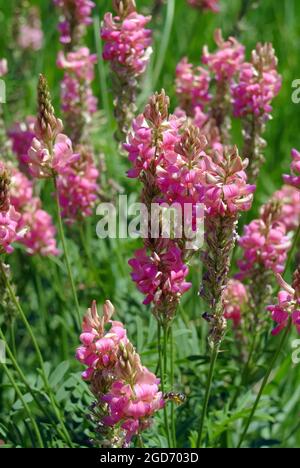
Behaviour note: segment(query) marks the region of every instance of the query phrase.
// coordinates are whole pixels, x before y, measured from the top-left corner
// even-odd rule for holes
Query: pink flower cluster
[[[240,325],[242,318],[242,312],[248,301],[248,296],[247,291],[244,285],[240,281],[230,279],[223,293],[222,297],[222,301],[224,313],[224,317],[228,320],[233,320],[233,325],[236,329]]]
[[[164,122],[164,129],[162,135],[162,139],[160,155],[157,159],[155,152],[155,147],[153,146],[152,129],[142,113],[132,122],[132,132],[129,133],[127,141],[124,145],[124,149],[129,153],[129,160],[134,167],[128,171],[128,176],[131,178],[137,178],[144,172],[149,170],[153,165],[157,167],[165,156],[166,154],[176,156],[174,149],[176,143],[179,142],[180,137],[178,131],[182,123],[178,118],[171,116],[168,120]]]
[[[58,188],[60,203],[62,210],[62,215],[69,223],[73,223],[76,220],[93,215],[92,214],[93,208],[98,197],[96,193],[100,190],[97,181],[99,176],[99,172],[94,163],[92,155],[82,149],[79,161],[69,167],[65,175],[58,178]]]
[[[41,23],[39,10],[35,7],[31,7],[23,20],[20,25],[18,33],[17,43],[20,48],[26,50],[28,49],[33,51],[37,51],[41,49],[43,44],[43,32],[41,28]]]
[[[86,115],[87,120],[89,120],[89,115],[95,113],[97,110],[97,99],[93,94],[91,87],[91,84],[94,78],[94,66],[97,61],[97,56],[94,54],[90,54],[88,47],[82,47],[74,52],[70,52],[65,55],[63,52],[59,52],[57,60],[57,66],[65,71],[64,77],[61,86],[61,100],[64,113],[69,114],[75,117],[82,114]]]
[[[245,49],[235,38],[231,37],[226,41],[224,41],[221,31],[217,30],[215,34],[215,41],[219,49],[214,53],[209,53],[207,46],[203,48],[202,62],[207,65],[210,71],[214,74],[217,81],[230,81],[233,76],[238,72],[245,58]]]
[[[76,357],[80,362],[87,366],[87,370],[83,374],[83,379],[90,382],[93,390],[101,403],[107,407],[106,413],[100,422],[104,425],[113,427],[118,425],[125,434],[125,443],[129,444],[133,436],[138,434],[150,425],[151,419],[155,412],[164,406],[164,400],[162,394],[159,390],[159,379],[141,364],[140,358],[127,338],[127,333],[122,323],[111,320],[115,308],[107,300],[103,308],[103,315],[99,318],[95,301],[83,320],[83,332],[80,337],[82,345],[77,350]],[[105,331],[106,325],[110,325],[110,329]]]
[[[180,132],[174,142],[174,147],[166,151],[157,169],[157,183],[162,193],[163,201],[170,203],[178,203],[183,207],[185,203],[189,203],[194,206],[202,201],[204,190],[203,183],[204,157],[208,155],[203,151],[207,143],[206,139],[202,136],[193,128],[186,130],[180,139]],[[195,144],[193,153],[188,144],[188,138],[193,138]]]
[[[110,321],[114,311],[112,304],[107,300],[103,308],[103,316],[99,318],[97,311],[96,302],[94,301],[84,318],[82,326],[82,333],[80,339],[82,346],[77,349],[76,358],[83,364],[87,366],[87,368],[82,375],[84,380],[91,380],[96,371],[114,368],[118,360],[119,345],[122,342],[125,346],[128,342],[126,331],[122,323],[115,321]],[[110,323],[110,329],[108,333],[105,333],[105,325]]]
[[[14,152],[18,157],[19,162],[20,166],[23,170],[27,169],[26,165],[27,155],[30,148],[33,140],[35,136],[34,128],[36,119],[33,117],[27,117],[25,121],[21,123],[15,123],[9,131],[8,134],[12,142],[12,148]]]
[[[288,326],[289,320],[291,320],[292,324],[295,325],[297,331],[300,335],[300,308],[299,285],[299,273],[297,270],[294,277],[293,287],[289,285],[284,281],[280,275],[276,275],[280,284],[284,289],[279,292],[278,297],[278,304],[268,306],[267,310],[271,312],[272,319],[277,323],[277,326],[273,329],[272,334],[275,335],[279,334],[282,330]]]
[[[247,183],[247,176],[245,170],[248,163],[246,159],[242,161],[235,146],[232,151],[224,151],[222,155],[218,150],[214,152],[212,156],[204,156],[204,169],[203,176],[204,196],[203,201],[206,207],[209,216],[213,216],[217,215],[226,216],[236,215],[240,211],[248,211],[251,207],[253,199],[253,193],[256,187]]]
[[[144,304],[153,303],[156,307],[163,303],[166,297],[171,302],[171,297],[178,298],[191,288],[191,283],[185,282],[189,271],[187,266],[183,263],[181,251],[175,244],[167,241],[164,250],[158,255],[155,251],[149,258],[146,249],[141,249],[135,252],[135,257],[128,262],[133,271],[131,274],[133,281],[137,283],[138,290],[146,296]]]
[[[63,17],[62,21],[59,23],[60,39],[61,43],[66,44],[71,43],[72,39],[72,28],[74,27],[74,23],[81,26],[89,26],[92,22],[92,11],[95,5],[95,3],[90,0],[53,0],[54,4],[61,9]]]
[[[284,185],[281,189],[275,192],[272,197],[272,200],[277,201],[280,205],[281,208],[278,215],[277,220],[285,225],[288,232],[295,230],[299,226],[300,222],[300,191],[294,187],[288,185]]]
[[[146,17],[137,13],[136,11],[132,11],[129,15],[124,18],[117,16],[113,17],[112,13],[106,13],[104,19],[101,31],[101,37],[105,43],[103,51],[103,59],[111,62],[112,69],[118,73],[123,73],[132,75],[136,77],[142,74],[145,70],[149,61],[151,50],[151,30],[144,28],[150,21],[151,17]]]
[[[193,67],[193,65],[189,63],[185,56],[178,64],[176,68],[176,93],[179,99],[179,103],[181,108],[187,111],[189,115],[193,116],[196,108],[200,108],[202,110],[204,105],[212,98],[209,93],[210,77],[208,71],[201,67]]]
[[[50,178],[56,175],[63,175],[67,173],[69,166],[79,159],[79,155],[73,153],[72,144],[71,140],[65,135],[57,132],[53,143],[53,147],[46,144],[42,140],[35,138],[33,140],[25,161],[28,165],[30,173],[33,177],[40,178]]]
[[[21,217],[20,213],[17,212],[14,207],[11,203],[10,196],[10,176],[8,172],[7,168],[0,160],[0,254],[7,253],[12,253],[14,249],[11,244],[20,239],[22,235],[18,229],[18,224]]]
[[[7,60],[5,59],[0,59],[0,78],[1,78],[7,74],[8,70]]]
[[[39,254],[43,256],[55,255],[59,254],[56,244],[55,236],[56,232],[51,216],[41,208],[41,200],[37,197],[33,197],[33,182],[29,180],[26,176],[13,167],[11,181],[11,190],[10,195],[11,199],[11,203],[14,207],[21,215],[18,221],[18,231],[24,230],[24,236],[18,241],[25,246],[27,251],[30,255]]]
[[[247,115],[252,114],[257,117],[262,116],[267,120],[272,110],[271,104],[272,100],[276,97],[280,90],[281,86],[281,77],[277,71],[277,60],[272,49],[270,44],[263,46],[257,45],[257,51],[253,53],[253,58],[252,63],[243,63],[240,70],[238,82],[232,84],[231,92],[233,97],[234,115],[237,117],[243,117]],[[268,59],[272,56],[272,60]]]
[[[205,10],[211,11],[215,13],[218,13],[219,11],[219,0],[187,0],[189,5],[190,5],[195,8],[199,8]]]
[[[0,211],[0,254],[5,252],[10,254],[14,250],[11,244],[15,242],[20,239],[22,235],[18,231],[18,225],[21,215],[17,212],[13,206],[10,206],[7,211]]]
[[[293,149],[291,153],[292,158],[291,169],[291,175],[284,175],[283,178],[284,182],[287,184],[297,188],[298,189],[300,189],[300,152],[295,149]]]
[[[239,240],[239,245],[244,250],[243,259],[237,262],[241,272],[238,276],[241,278],[247,277],[254,269],[260,265],[266,269],[279,273],[283,272],[286,259],[287,259],[287,253],[291,245],[290,241],[286,234],[286,228],[284,224],[276,220],[269,223],[264,220],[263,218],[252,221],[249,225],[245,226],[243,235]]]

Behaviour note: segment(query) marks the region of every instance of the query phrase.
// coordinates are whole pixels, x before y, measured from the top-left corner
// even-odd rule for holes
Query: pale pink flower
[[[279,214],[277,220],[282,223],[286,226],[287,232],[295,230],[299,226],[300,222],[300,191],[294,187],[287,185],[283,185],[283,187],[272,195],[272,200],[280,202],[280,209]]]
[[[114,425],[120,423],[122,428],[126,431],[126,442],[129,443],[133,436],[146,429],[149,424],[149,419],[153,414],[164,406],[164,401],[163,396],[158,387],[159,381],[156,377],[145,368],[141,368],[139,374],[133,387],[128,384],[118,381],[113,384],[110,392],[103,396],[103,400],[107,403],[109,407],[110,415],[104,418],[103,423],[107,425]]]
[[[60,40],[63,44],[67,44],[71,43],[74,24],[82,30],[85,26],[92,24],[92,11],[95,6],[95,3],[89,0],[53,0],[54,4],[61,9],[62,14],[62,18],[59,24]],[[77,30],[77,34],[79,33]]]
[[[189,5],[195,8],[197,8],[201,9],[205,11],[211,11],[215,13],[217,13],[220,11],[219,6],[219,0],[187,0]]]
[[[55,236],[56,236],[56,228],[54,227],[52,217],[45,211],[39,208],[40,203],[40,199],[32,199],[32,207],[27,207],[27,210],[22,213],[21,222],[20,226],[24,226],[26,229],[26,233],[19,242],[25,246],[28,254],[33,255],[38,254],[42,256],[56,256],[60,253],[57,248]]]
[[[31,7],[20,25],[18,33],[17,43],[21,49],[28,49],[33,51],[37,51],[41,49],[43,45],[43,32],[41,28],[41,23],[40,14],[39,10],[35,7]]]
[[[0,78],[1,78],[7,74],[8,72],[8,67],[7,60],[5,59],[0,59]]]
[[[247,303],[248,299],[247,291],[244,285],[240,281],[231,279],[228,283],[222,295],[222,301],[224,313],[224,317],[228,320],[232,320],[234,327],[236,328],[240,325],[242,318],[243,309]]]
[[[98,400],[98,404],[103,410],[98,422],[103,426],[121,428],[123,435],[123,444],[128,445],[133,437],[149,427],[153,414],[163,407],[165,403],[163,396],[158,387],[160,382],[152,372],[142,366],[140,358],[128,339],[126,331],[122,323],[110,320],[115,310],[110,301],[105,302],[102,317],[98,315],[95,301],[84,318],[80,339],[82,344],[77,350],[76,358],[88,367],[82,375],[83,379],[89,381],[92,389]]]
[[[83,332],[80,337],[82,346],[77,349],[76,357],[81,363],[85,364],[88,368],[83,374],[83,378],[87,380],[91,380],[93,373],[97,370],[106,369],[116,365],[120,341],[125,345],[128,341],[124,327],[120,322],[110,320],[113,313],[114,309],[111,303],[107,301],[103,309],[103,313],[102,318],[98,316],[95,300],[84,319],[82,328]],[[105,324],[111,325],[109,331],[105,333]]]
[[[26,168],[24,162],[27,158],[27,154],[31,146],[33,139],[35,136],[34,125],[35,127],[36,118],[31,116],[26,118],[25,122],[19,122],[15,123],[9,131],[8,134],[12,142],[12,147],[14,151],[18,157],[22,169]]]
[[[293,282],[291,286],[284,281],[282,277],[278,273],[277,278],[279,283],[284,289],[279,292],[278,297],[278,304],[268,306],[267,310],[271,312],[272,320],[274,320],[278,325],[273,329],[272,334],[275,335],[279,334],[282,330],[288,326],[289,320],[291,320],[297,331],[300,335],[300,315],[299,276],[299,270],[296,270],[293,277]]]
[[[286,259],[287,259],[287,253],[291,245],[290,239],[286,236],[286,228],[284,224],[275,220],[269,225],[262,219],[258,219],[251,222],[249,225],[245,226],[243,235],[239,240],[239,244],[242,248],[244,250],[243,259],[238,262],[241,272],[238,277],[246,277],[252,272],[254,268],[260,265],[269,270],[280,273],[283,272]]]
[[[41,200],[37,197],[33,197],[33,182],[17,169],[13,168],[11,177],[10,196],[11,203],[21,216],[18,222],[18,231],[24,231],[24,235],[18,241],[27,248],[26,250],[29,255],[39,254],[43,256],[53,255],[55,256],[59,254],[56,244],[56,230],[53,224],[52,217],[45,211],[41,207]]]
[[[281,78],[276,69],[276,65],[263,67],[263,69],[259,72],[252,63],[244,63],[241,66],[238,82],[237,84],[232,84],[231,90],[233,98],[234,112],[235,117],[243,117],[247,115],[252,114],[257,117],[262,116],[267,120],[270,116],[272,109],[271,104],[273,100],[279,92],[281,87]]]
[[[182,124],[181,120],[174,116],[170,116],[169,120],[164,123],[164,128],[162,134],[162,140],[161,149],[159,157],[156,157],[155,150],[152,139],[152,128],[145,118],[143,114],[140,114],[132,123],[132,132],[129,133],[127,141],[124,145],[124,149],[129,153],[129,160],[134,167],[128,171],[128,176],[131,178],[136,178],[153,166],[158,166],[164,158],[165,153],[170,157],[171,153],[176,157],[174,150],[175,144],[179,142],[180,136],[178,131]]]
[[[90,115],[95,113],[97,110],[97,99],[93,94],[91,84],[94,78],[94,66],[97,60],[97,56],[90,53],[89,49],[85,47],[82,47],[74,52],[70,52],[66,55],[62,52],[58,53],[57,66],[65,71],[64,77],[61,84],[61,95],[62,109],[65,114],[69,114],[71,120],[69,124],[73,125],[76,118],[80,121],[82,116],[85,121],[90,121]]]
[[[59,53],[57,59],[57,66],[65,71],[72,72],[78,79],[91,82],[94,78],[94,66],[97,61],[97,54],[90,54],[90,50],[86,47],[82,47],[77,50],[73,52],[70,52],[65,55],[61,50]]]
[[[217,81],[230,81],[233,76],[238,72],[241,66],[244,61],[245,55],[244,53],[245,49],[235,38],[231,37],[225,42],[220,29],[215,32],[215,41],[219,49],[214,53],[209,53],[207,46],[204,46],[202,58],[203,63],[207,65],[209,69],[215,76]]]
[[[286,184],[296,187],[298,189],[300,189],[300,152],[295,149],[293,149],[291,153],[292,158],[292,162],[290,167],[291,169],[291,175],[283,175],[283,179]]]
[[[92,215],[94,206],[98,196],[99,187],[97,181],[99,176],[99,172],[94,163],[93,159],[90,154],[85,157],[83,156],[79,162],[69,168],[65,175],[58,178],[58,190],[61,208],[62,208],[62,215],[70,223]]]
[[[16,169],[12,169],[11,179],[10,194],[10,198],[11,202],[14,206],[17,211],[22,211],[24,207],[31,204],[33,197],[33,182],[27,178],[25,174]]]
[[[212,156],[204,156],[203,185],[205,189],[203,201],[210,216],[218,214],[222,216],[234,215],[242,211],[246,211],[250,209],[253,201],[253,193],[256,187],[252,185],[247,184],[247,176],[245,170],[248,163],[246,159],[242,161],[237,151],[237,147],[232,149],[234,150],[222,153],[215,151]]]
[[[47,178],[52,177],[55,175],[64,175],[67,171],[70,165],[79,159],[79,155],[73,153],[71,140],[65,134],[57,134],[53,147],[50,152],[49,148],[41,141],[34,137],[26,159],[31,175],[37,178]]]
[[[203,109],[203,107],[211,98],[209,93],[210,77],[208,72],[201,67],[195,67],[184,57],[178,64],[176,68],[176,92],[181,108],[185,110],[189,115],[193,116],[194,110],[196,108]]]
[[[13,206],[10,206],[9,210],[5,212],[0,211],[0,254],[5,252],[9,254],[13,252],[12,244],[18,240],[22,237],[22,233],[18,232],[18,223],[20,219],[21,215],[17,212]]]

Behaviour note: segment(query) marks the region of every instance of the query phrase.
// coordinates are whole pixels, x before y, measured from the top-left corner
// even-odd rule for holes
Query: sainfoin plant
[[[169,461],[193,461],[203,448],[299,448],[300,247],[300,160],[296,95],[297,19],[300,14],[298,2],[275,6],[270,2],[194,0],[178,1],[116,0],[101,2],[86,0],[36,0],[33,7],[28,1],[7,2],[0,14],[0,26],[5,39],[0,50],[0,448],[97,448],[103,462],[124,461],[111,448],[129,456],[129,449],[162,449]]]

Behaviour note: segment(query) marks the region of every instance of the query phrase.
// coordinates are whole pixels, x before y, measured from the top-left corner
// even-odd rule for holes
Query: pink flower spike
[[[8,72],[8,67],[7,60],[5,59],[0,59],[0,78],[4,77]]]

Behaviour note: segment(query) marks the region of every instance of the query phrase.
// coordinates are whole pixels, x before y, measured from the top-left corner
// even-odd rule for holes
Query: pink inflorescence
[[[210,71],[214,74],[217,81],[230,81],[233,76],[238,72],[245,58],[245,49],[235,38],[231,37],[225,42],[223,38],[220,30],[217,30],[215,34],[215,41],[219,49],[214,53],[209,53],[207,46],[204,46],[202,58],[203,63],[207,65]]]
[[[233,150],[221,152],[215,151],[212,156],[204,156],[203,184],[204,188],[204,196],[203,201],[206,206],[208,215],[213,216],[217,215],[226,216],[235,215],[242,211],[248,211],[251,207],[253,199],[253,193],[256,187],[247,183],[247,176],[245,170],[248,164],[248,160],[242,160],[238,154],[237,148],[234,146]]]
[[[111,320],[115,308],[107,300],[103,309],[103,315],[99,318],[95,301],[84,318],[80,340],[82,344],[77,350],[76,358],[88,368],[83,374],[83,379],[90,382],[93,391],[99,400],[99,404],[106,408],[101,421],[104,426],[114,427],[118,426],[125,434],[125,443],[129,444],[133,436],[138,434],[150,425],[153,414],[164,406],[163,394],[159,391],[159,379],[141,364],[140,358],[127,338],[126,330],[121,322]]]
[[[101,31],[101,37],[105,43],[103,53],[104,60],[110,61],[112,68],[118,73],[122,73],[123,68],[125,74],[129,73],[137,77],[144,72],[148,64],[151,52],[151,44],[152,40],[151,30],[145,28],[151,18],[138,14],[135,10],[122,20],[119,16],[113,17],[111,13],[106,13],[104,19]]]
[[[10,195],[10,189],[11,179],[10,174],[6,166],[0,160],[0,254],[7,253],[12,253],[13,251],[12,243],[20,239],[22,235],[18,228],[18,224],[21,217],[20,213],[17,212],[11,202]]]
[[[228,320],[232,320],[234,327],[237,328],[240,324],[242,319],[242,315],[243,309],[247,303],[248,299],[247,291],[244,285],[240,281],[236,280],[229,280],[228,284],[223,292],[222,298],[222,302],[224,311],[224,317]]]
[[[298,189],[300,189],[300,152],[295,149],[293,149],[291,153],[292,158],[291,169],[291,174],[289,175],[283,175],[283,179],[286,184],[296,187]]]
[[[189,271],[187,266],[183,263],[180,249],[174,244],[166,242],[166,247],[163,252],[159,255],[155,252],[150,256],[147,255],[146,249],[141,249],[135,252],[135,257],[128,262],[133,271],[131,274],[133,281],[136,282],[138,288],[146,297],[143,304],[153,303],[156,307],[160,305],[166,297],[170,299],[171,297],[178,298],[187,291],[191,287],[191,283],[185,282]]]
[[[79,155],[73,153],[72,144],[71,140],[65,134],[58,133],[55,138],[53,148],[51,148],[42,141],[36,138],[34,138],[25,160],[28,165],[29,170],[32,176],[38,178],[50,178],[56,175],[63,175],[67,173],[69,166],[79,159]]]
[[[243,117],[252,114],[258,117],[262,115],[266,121],[269,117],[272,110],[271,104],[273,99],[277,96],[281,87],[281,78],[277,71],[277,60],[274,54],[271,54],[269,50],[271,44],[267,44],[263,47],[259,45],[257,51],[253,51],[253,62],[242,64],[237,83],[232,84],[231,90],[233,99],[234,115],[237,117]],[[264,55],[261,54],[264,49],[269,52],[269,56],[273,59],[264,61]]]
[[[91,87],[91,84],[94,78],[94,66],[97,61],[97,56],[94,54],[90,54],[89,48],[83,47],[74,52],[70,52],[66,55],[62,52],[59,53],[57,61],[57,66],[65,71],[64,77],[61,86],[61,95],[62,109],[66,114],[70,114],[74,116],[84,114],[87,120],[89,120],[89,115],[95,113],[97,110],[97,99],[93,94]]]
[[[269,270],[279,273],[283,272],[285,263],[287,257],[287,253],[291,245],[290,241],[286,234],[286,228],[284,224],[276,220],[268,224],[262,219],[258,219],[251,222],[249,225],[245,226],[243,235],[239,240],[239,244],[242,248],[244,252],[243,259],[238,262],[241,272],[238,277],[246,277],[252,272],[254,268],[260,265]]]
[[[300,191],[296,188],[292,186],[287,185],[283,185],[281,189],[277,191],[273,194],[272,199],[280,203],[281,207],[280,214],[279,212],[278,220],[286,226],[287,232],[295,230],[299,226],[300,222]]]
[[[8,67],[7,60],[5,59],[0,59],[0,78],[4,76],[8,73]]]
[[[34,127],[36,121],[35,117],[27,117],[25,121],[20,123],[20,122],[15,123],[9,131],[8,134],[12,142],[12,148],[14,152],[18,157],[22,169],[26,167],[24,163],[26,161],[28,152],[31,146],[33,140],[35,136]]]
[[[96,167],[91,154],[83,150],[81,152],[81,159],[75,164],[70,166],[66,174],[58,178],[58,190],[61,208],[62,208],[62,215],[69,223],[73,223],[75,221],[92,215],[93,209],[98,196],[99,187],[97,183],[99,172]]]
[[[59,254],[56,244],[56,230],[53,224],[52,217],[45,211],[41,207],[41,200],[37,197],[33,197],[33,183],[22,173],[13,167],[11,181],[11,190],[10,195],[12,204],[21,215],[18,221],[18,230],[23,230],[24,234],[19,242],[25,246],[27,251],[30,255],[39,254],[43,256],[55,255]]]
[[[18,45],[21,49],[37,51],[41,49],[43,44],[43,32],[41,28],[41,22],[39,10],[35,7],[31,7],[26,15],[24,19],[21,23],[19,28],[17,41]]]
[[[279,274],[277,278],[281,287],[284,289],[280,291],[278,295],[278,304],[268,306],[267,310],[271,312],[272,319],[277,323],[277,326],[273,329],[272,334],[275,335],[279,334],[283,329],[287,327],[290,320],[300,335],[300,312],[299,279],[299,270],[297,270],[294,275],[294,280],[292,286],[288,285],[282,278]]]
[[[0,211],[0,254],[4,252],[8,253],[12,253],[14,249],[13,250],[12,243],[13,243],[20,239],[20,235],[18,232],[18,225],[21,215],[17,212],[13,206],[10,206],[7,211]]]
[[[219,8],[219,0],[187,0],[189,5],[193,6],[192,7],[201,9],[205,11],[211,11],[215,13],[217,13],[220,11]]]
[[[137,178],[144,172],[148,170],[154,165],[157,167],[163,160],[165,160],[172,155],[176,158],[176,154],[174,150],[175,144],[179,142],[180,136],[178,131],[182,123],[178,118],[171,116],[168,121],[164,121],[164,129],[162,135],[162,140],[160,154],[158,158],[155,155],[155,147],[153,146],[152,133],[152,129],[142,113],[132,123],[132,132],[129,133],[126,144],[124,144],[124,149],[129,153],[129,160],[134,167],[128,171],[128,176],[131,178]]]
[[[72,28],[74,24],[82,26],[87,26],[92,24],[92,11],[95,5],[95,3],[90,0],[53,0],[54,4],[61,9],[63,17],[59,24],[60,38],[61,43],[65,44],[69,44],[72,40]]]
[[[178,136],[174,141],[174,145],[166,151],[157,169],[157,184],[161,191],[163,201],[170,203],[179,203],[184,208],[184,203],[189,203],[194,206],[203,201],[204,188],[203,184],[204,156],[207,156],[204,150],[206,146],[207,142],[205,137],[201,135],[197,128],[191,126],[186,129],[178,141]],[[191,149],[191,140],[193,143],[193,152]],[[178,121],[178,126],[180,125],[180,121]]]
[[[210,77],[208,71],[201,67],[195,67],[184,57],[178,64],[176,68],[176,93],[179,99],[180,107],[188,112],[193,117],[196,108],[203,110],[204,105],[209,101],[211,97],[209,93]]]

